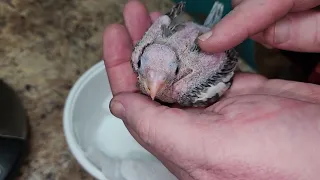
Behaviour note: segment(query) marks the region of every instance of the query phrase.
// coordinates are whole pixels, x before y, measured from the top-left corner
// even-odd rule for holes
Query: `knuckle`
[[[107,26],[106,27],[104,31],[104,36],[110,35],[114,35],[115,32],[116,34],[118,30],[123,30],[124,28],[124,26],[120,24],[114,23],[115,24],[111,24]]]

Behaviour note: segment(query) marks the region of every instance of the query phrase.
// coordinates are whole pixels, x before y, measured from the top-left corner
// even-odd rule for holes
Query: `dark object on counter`
[[[0,79],[0,180],[8,180],[15,179],[19,172],[19,169],[22,163],[22,161],[27,153],[28,149],[27,137],[28,133],[28,120],[27,115],[21,102],[18,96],[15,92],[10,86]]]
[[[291,80],[293,80],[303,82],[308,82],[318,84],[320,84],[320,78],[319,80],[320,75],[317,71],[320,61],[320,53],[306,53],[287,51],[281,50],[280,53],[281,53],[290,60],[292,64],[291,69],[291,73],[296,75],[299,71],[300,76],[298,79],[294,78],[288,78],[284,77],[284,79]]]

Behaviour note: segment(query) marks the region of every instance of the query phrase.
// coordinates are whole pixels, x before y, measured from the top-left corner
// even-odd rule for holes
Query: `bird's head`
[[[152,44],[146,47],[139,60],[138,65],[139,70],[138,70],[140,81],[143,85],[145,89],[152,99],[154,100],[158,93],[160,91],[173,83],[178,73],[179,67],[178,59],[175,52],[168,46],[161,44]]]

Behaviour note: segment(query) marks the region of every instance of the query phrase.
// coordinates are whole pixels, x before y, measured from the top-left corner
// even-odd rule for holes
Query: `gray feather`
[[[224,7],[223,3],[219,2],[220,1],[215,1],[212,8],[211,9],[211,10],[204,23],[204,27],[205,26],[209,28],[211,28],[220,21],[223,15]]]
[[[183,1],[182,1],[178,3],[172,8],[171,9],[171,10],[164,15],[170,16],[169,17],[170,19],[174,19],[182,13],[185,7],[185,4],[187,4]]]

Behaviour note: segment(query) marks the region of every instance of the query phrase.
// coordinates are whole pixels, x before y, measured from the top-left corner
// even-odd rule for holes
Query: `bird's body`
[[[143,38],[138,42],[134,49],[132,56],[132,66],[134,70],[138,75],[138,86],[142,93],[150,95],[151,97],[167,103],[177,103],[183,106],[205,106],[215,102],[230,88],[235,69],[238,61],[237,54],[233,49],[220,53],[210,54],[201,51],[197,44],[198,38],[201,34],[206,33],[212,29],[208,26],[214,24],[213,20],[217,18],[217,15],[211,17],[208,25],[200,25],[190,21],[181,21],[177,17],[182,11],[184,3],[179,3],[168,13],[158,18],[145,34]],[[216,10],[210,13],[220,13],[217,8]]]

